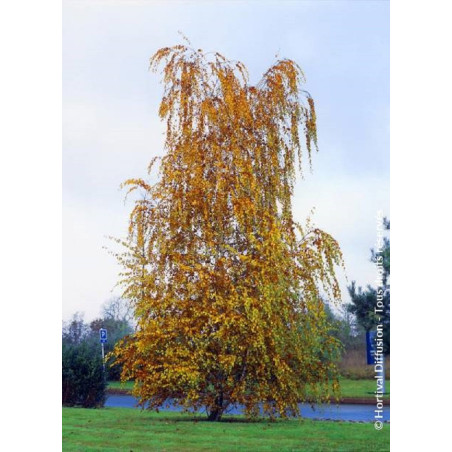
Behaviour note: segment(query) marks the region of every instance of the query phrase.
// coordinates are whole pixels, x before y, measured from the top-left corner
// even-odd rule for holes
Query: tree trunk
[[[220,421],[222,416],[222,410],[218,408],[216,408],[212,410],[208,416],[208,421],[214,421],[212,422],[219,421]]]
[[[223,395],[221,392],[215,399],[215,403],[214,405],[210,407],[210,412],[208,416],[208,421],[220,421],[225,408],[223,405],[224,400],[223,399]]]

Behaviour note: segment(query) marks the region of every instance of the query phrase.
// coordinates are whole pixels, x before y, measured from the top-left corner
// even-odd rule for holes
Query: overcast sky
[[[145,177],[147,165],[153,156],[162,154],[164,128],[157,115],[158,106],[162,93],[159,76],[148,71],[148,58],[160,48],[182,43],[179,30],[189,38],[195,48],[218,51],[230,59],[241,60],[249,69],[251,83],[257,82],[262,74],[275,60],[275,54],[292,59],[301,65],[307,77],[306,87],[316,102],[320,152],[313,157],[313,173],[298,182],[293,203],[295,218],[302,222],[315,206],[315,223],[336,238],[343,249],[349,282],[355,279],[360,286],[373,282],[377,274],[368,257],[376,239],[376,211],[381,210],[389,217],[389,2],[383,1],[216,1],[64,1],[63,27],[63,316],[65,320],[77,311],[84,312],[86,321],[99,315],[101,305],[120,290],[114,287],[120,269],[104,247],[115,249],[106,236],[125,237],[131,203],[124,203],[124,193],[119,190],[120,183],[129,177]],[[340,273],[344,301],[348,300],[345,277]]]

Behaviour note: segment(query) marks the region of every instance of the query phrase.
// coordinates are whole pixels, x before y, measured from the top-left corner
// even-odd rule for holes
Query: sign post
[[[100,337],[100,341],[102,348],[102,357],[103,369],[104,381],[105,379],[105,360],[104,345],[107,341],[107,330],[103,328],[102,327],[99,331]]]

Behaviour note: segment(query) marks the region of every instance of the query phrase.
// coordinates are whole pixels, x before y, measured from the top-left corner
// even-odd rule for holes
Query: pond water
[[[302,417],[314,419],[352,421],[373,422],[375,413],[376,405],[349,404],[342,404],[338,405],[332,404],[319,404],[314,409],[308,404],[300,404]],[[136,408],[137,399],[132,396],[126,395],[109,395],[104,406],[109,407]],[[180,406],[170,405],[162,407],[162,411],[182,411]],[[385,406],[383,410],[383,419],[379,420],[389,421],[390,417],[390,406]],[[227,414],[242,414],[242,407],[236,406],[228,410]]]

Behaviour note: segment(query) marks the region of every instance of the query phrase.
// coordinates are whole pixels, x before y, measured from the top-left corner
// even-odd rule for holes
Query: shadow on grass
[[[209,421],[206,416],[201,418],[191,417],[183,417],[179,418],[169,418],[155,419],[156,422],[160,422],[177,423],[182,422],[201,423],[212,424],[212,425],[229,423],[246,424],[275,424],[282,421],[280,420],[274,420],[274,421],[267,419],[250,419],[242,418],[244,419],[234,418],[224,418],[218,421]]]
[[[218,421],[209,421],[207,416],[199,415],[194,415],[190,413],[181,413],[180,417],[176,415],[174,416],[168,416],[159,411],[159,415],[161,413],[164,417],[155,418],[154,421],[159,422],[176,423],[183,422],[212,424],[212,425],[229,423],[240,424],[275,424],[289,420],[287,419],[274,419],[261,417],[253,418],[248,418],[237,415],[238,416],[231,415],[227,415]],[[295,418],[291,420],[303,421],[303,418]],[[154,410],[150,412],[156,413]]]

